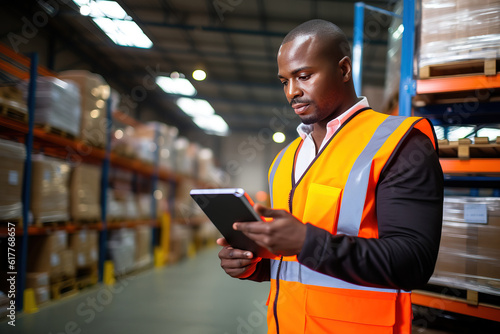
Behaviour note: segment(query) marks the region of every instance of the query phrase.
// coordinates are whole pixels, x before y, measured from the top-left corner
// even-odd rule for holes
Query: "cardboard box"
[[[443,227],[440,250],[433,278],[442,282],[447,280],[460,287],[467,289],[475,285],[474,289],[500,293],[500,197],[482,197],[446,196],[444,203]]]
[[[99,221],[101,218],[100,191],[101,187],[101,167],[95,165],[81,164],[72,169],[70,181],[70,212],[72,220],[77,221]]]
[[[71,278],[76,276],[76,267],[73,250],[69,249],[65,249],[58,254],[60,254],[61,262],[61,275],[66,278]]]
[[[500,290],[500,212],[492,211],[491,210],[487,225],[478,226],[478,254],[477,275],[479,279],[484,281],[487,284],[496,287]]]
[[[34,219],[40,222],[61,221],[65,221],[69,220],[69,191],[68,187],[69,175],[70,170],[69,165],[62,160],[49,157],[38,154],[33,156],[32,167],[32,175],[31,198],[30,206]]]
[[[99,257],[99,234],[97,230],[88,230],[88,248],[89,246],[88,258],[89,264],[90,266],[97,265]]]
[[[51,280],[56,280],[60,278],[62,274],[61,252],[67,248],[67,233],[64,231],[57,231],[49,235],[37,236],[30,236],[28,251],[28,261],[27,268],[29,272],[47,272]]]
[[[149,226],[139,226],[136,228],[135,235],[136,244],[135,251],[135,262],[136,268],[142,268],[150,264],[152,260],[152,255],[151,257],[152,249],[152,228]]]
[[[69,242],[69,249],[73,250],[73,255],[74,261],[76,268],[83,268],[88,267],[90,262],[89,259],[89,245],[88,230],[80,230],[70,235]]]
[[[50,280],[49,273],[47,272],[27,272],[26,277],[26,288],[33,288],[33,289],[41,287],[45,287],[50,285]]]
[[[26,150],[23,144],[0,139],[0,158],[2,162],[0,165],[0,189],[3,189],[0,192],[0,220],[20,219],[22,215],[22,189],[24,169],[24,163],[26,154]]]

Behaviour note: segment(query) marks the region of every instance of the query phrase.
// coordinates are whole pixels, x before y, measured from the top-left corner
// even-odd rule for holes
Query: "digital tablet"
[[[259,246],[241,232],[233,229],[233,223],[239,222],[262,221],[262,218],[257,214],[253,208],[253,202],[247,193],[242,188],[226,188],[224,189],[194,189],[190,191],[190,195],[220,232],[231,246],[238,249],[249,250],[256,256],[263,257],[274,257],[274,255],[264,248]]]

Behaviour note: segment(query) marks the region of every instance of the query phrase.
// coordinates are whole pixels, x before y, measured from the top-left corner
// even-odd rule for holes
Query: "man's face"
[[[316,36],[300,36],[281,46],[277,56],[278,66],[278,76],[283,85],[284,91],[287,99],[296,113],[304,124],[325,123],[337,116],[344,110],[337,110],[341,104],[342,96],[342,73],[333,54],[328,54]]]

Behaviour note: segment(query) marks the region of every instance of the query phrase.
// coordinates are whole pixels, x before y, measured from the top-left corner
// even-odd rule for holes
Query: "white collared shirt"
[[[295,181],[298,181],[315,157],[317,153],[314,141],[312,137],[313,125],[311,124],[307,125],[302,123],[297,127],[297,131],[304,141],[298,153],[295,168]],[[368,102],[366,97],[361,97],[360,101],[339,116],[327,123],[327,132],[318,150],[318,153],[323,147],[337,131],[344,122],[346,120],[357,111],[361,109],[369,106]]]

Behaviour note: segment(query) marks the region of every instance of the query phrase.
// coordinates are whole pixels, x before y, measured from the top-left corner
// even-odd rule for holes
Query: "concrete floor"
[[[102,334],[106,333],[137,334],[173,333],[178,334],[231,334],[235,333],[256,334],[266,333],[265,306],[269,287],[268,283],[245,282],[230,278],[222,272],[217,255],[218,248],[214,247],[198,253],[195,258],[186,260],[178,264],[159,269],[153,269],[121,280],[113,287],[100,285],[94,288],[85,290],[74,296],[68,297],[40,308],[39,312],[32,314],[18,314],[15,327],[10,326],[5,322],[0,323],[0,333],[47,334]],[[413,332],[421,334],[443,334],[456,332],[435,330],[415,326]]]

